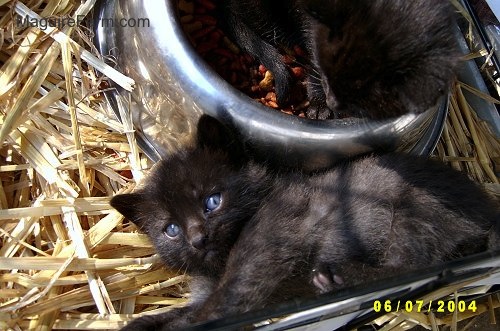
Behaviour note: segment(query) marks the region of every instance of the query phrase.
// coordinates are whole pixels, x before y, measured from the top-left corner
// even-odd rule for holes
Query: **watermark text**
[[[17,16],[16,20],[16,24],[18,28],[36,27],[42,30],[45,30],[50,27],[61,29],[66,26],[73,27],[81,25],[84,21],[84,16],[79,14],[76,18],[70,17],[59,17],[37,18],[27,16]],[[98,22],[99,26],[104,28],[123,27],[134,27],[145,28],[150,27],[150,20],[147,18],[101,18]]]

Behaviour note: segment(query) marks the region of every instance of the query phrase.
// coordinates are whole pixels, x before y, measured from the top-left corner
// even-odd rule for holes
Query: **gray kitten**
[[[149,235],[166,266],[194,275],[193,300],[189,306],[164,314],[137,319],[124,329],[173,329],[193,323],[222,317],[265,307],[275,302],[337,289],[420,268],[497,247],[500,230],[499,206],[483,190],[464,175],[440,163],[419,157],[399,154],[363,157],[342,163],[332,169],[310,175],[295,171],[276,172],[247,158],[238,140],[223,126],[211,117],[203,116],[198,125],[198,143],[196,147],[176,154],[158,164],[141,190],[134,193],[114,196],[110,204]]]

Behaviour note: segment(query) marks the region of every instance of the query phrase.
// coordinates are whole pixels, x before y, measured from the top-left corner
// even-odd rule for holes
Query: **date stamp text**
[[[407,312],[429,312],[431,311],[441,313],[454,313],[455,311],[462,312],[468,311],[473,312],[477,311],[476,301],[474,300],[467,302],[462,300],[454,301],[455,300],[446,301],[442,300],[426,302],[422,300],[417,300],[413,301],[409,300],[376,300],[373,304],[373,308],[375,312],[384,312],[388,313],[403,310]]]

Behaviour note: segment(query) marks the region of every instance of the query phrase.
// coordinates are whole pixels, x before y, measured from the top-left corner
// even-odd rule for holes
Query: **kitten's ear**
[[[114,208],[126,218],[131,221],[135,224],[140,227],[141,220],[143,219],[141,210],[140,205],[144,199],[140,193],[131,193],[127,194],[123,194],[115,195],[110,201],[110,205]]]
[[[216,150],[223,150],[229,152],[234,155],[243,153],[243,147],[234,128],[229,128],[213,117],[206,115],[202,115],[199,120],[197,128],[197,144],[201,147],[207,147]]]

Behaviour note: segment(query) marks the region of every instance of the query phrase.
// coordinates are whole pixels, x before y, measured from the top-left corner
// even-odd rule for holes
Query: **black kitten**
[[[208,281],[207,291],[193,289],[196,300],[186,308],[161,315],[138,319],[127,329],[156,328],[173,329],[188,324],[265,307],[273,302],[316,292],[312,284],[324,291],[361,283],[400,272],[424,267],[498,246],[499,216],[498,204],[465,176],[440,163],[417,157],[397,154],[365,157],[341,164],[331,170],[311,175],[296,172],[276,173],[243,157],[239,144],[229,138],[227,130],[210,117],[202,117],[198,130],[198,147],[161,162],[152,173],[143,188],[135,193],[113,197],[111,204],[148,234],[167,266],[183,270]]]
[[[232,246],[245,222],[253,216],[267,192],[267,186],[271,184],[264,169],[253,163],[247,163],[237,154],[231,154],[219,148],[217,144],[231,144],[232,137],[211,135],[220,133],[213,131],[212,118],[203,116],[198,125],[198,147],[191,150],[180,152],[156,164],[147,179],[135,193],[119,195],[112,198],[111,205],[135,224],[150,237],[163,261],[169,268],[195,275],[215,277],[222,271]]]
[[[254,56],[272,72],[276,83],[276,94],[280,104],[286,103],[291,87],[291,76],[279,52],[279,48],[299,45],[309,53],[308,76],[307,86],[310,105],[307,116],[321,119],[343,115],[379,119],[397,116],[410,112],[419,113],[435,105],[439,97],[446,92],[458,54],[454,34],[454,14],[448,0],[277,0],[224,0],[224,12],[228,32],[240,46]]]
[[[245,159],[237,142],[230,131],[225,129],[212,118],[203,116],[198,123],[197,148],[176,154],[156,164],[142,187],[134,193],[118,195],[111,199],[111,205],[148,235],[165,265],[171,269],[187,273],[193,278],[190,283],[192,298],[189,306],[165,315],[144,317],[127,326],[128,330],[146,329],[146,326],[153,330],[164,321],[179,317],[191,310],[208,295],[224,270],[225,264],[231,249],[245,223],[254,215],[271,184],[265,169]]]

